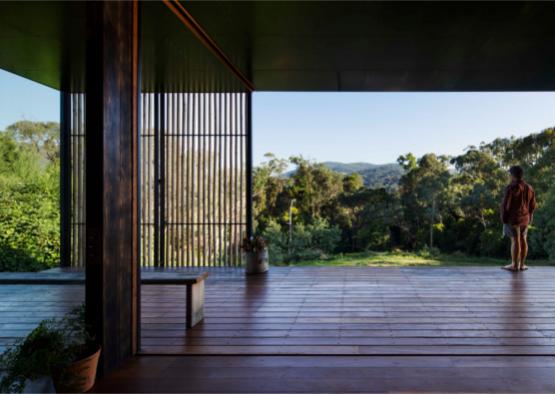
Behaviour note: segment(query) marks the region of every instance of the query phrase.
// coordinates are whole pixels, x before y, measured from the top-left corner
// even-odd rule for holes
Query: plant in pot
[[[84,306],[79,306],[60,319],[54,319],[44,320],[26,337],[18,341],[8,348],[0,357],[0,366],[5,371],[0,383],[0,392],[23,392],[28,382],[47,377],[52,379],[57,392],[84,392],[90,389],[94,385],[100,352],[100,348],[89,334],[84,320]]]
[[[268,271],[269,267],[269,261],[267,243],[265,239],[259,235],[255,237],[247,238],[243,239],[242,249],[245,255],[246,265],[246,273],[249,274],[263,273]]]

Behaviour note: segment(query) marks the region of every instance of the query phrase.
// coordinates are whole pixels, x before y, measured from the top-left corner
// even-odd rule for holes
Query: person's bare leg
[[[512,243],[511,246],[511,250],[512,264],[515,268],[519,268],[520,250],[520,234],[518,233],[513,237],[511,239]]]
[[[520,237],[518,233],[516,236],[512,236],[511,239],[511,252],[512,264],[511,264],[504,266],[504,269],[515,271],[518,270],[519,266],[520,250]]]
[[[528,248],[526,235],[521,233],[519,241],[520,241],[520,256],[519,263],[520,261],[519,269],[521,270],[525,270],[528,268],[525,264],[526,258],[527,258]]]

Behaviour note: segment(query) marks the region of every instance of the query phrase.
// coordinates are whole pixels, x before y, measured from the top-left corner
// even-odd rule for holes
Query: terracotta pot
[[[269,269],[269,257],[267,248],[265,248],[258,252],[249,252],[245,254],[246,262],[245,271],[246,269],[246,274],[254,274],[267,272]]]
[[[57,379],[56,384],[55,384],[57,392],[62,393],[84,393],[91,389],[95,383],[97,370],[101,349],[99,346],[94,353],[84,358],[71,363],[64,371],[61,378]]]

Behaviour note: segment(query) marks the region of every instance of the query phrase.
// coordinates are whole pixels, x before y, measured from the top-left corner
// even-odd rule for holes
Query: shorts
[[[525,237],[527,236],[528,226],[525,225],[521,226],[517,225],[515,226],[505,223],[503,225],[503,235],[510,238],[514,237],[518,237],[520,236]]]

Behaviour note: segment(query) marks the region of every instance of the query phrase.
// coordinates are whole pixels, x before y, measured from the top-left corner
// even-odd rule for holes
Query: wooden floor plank
[[[241,271],[211,270],[206,287],[205,321],[191,330],[185,331],[185,292],[182,285],[143,286],[141,309],[142,353],[197,354],[318,354],[452,354],[555,354],[555,269],[549,267],[533,268],[524,273],[512,275],[496,268],[464,267],[452,268],[273,267],[270,274],[245,278]],[[0,289],[0,346],[4,346],[33,329],[41,319],[61,316],[83,299],[83,287],[79,285],[2,285]]]
[[[98,382],[93,392],[162,392],[289,393],[411,392],[474,393],[492,392],[497,393],[542,393],[555,392],[555,359],[551,357],[475,357],[471,356],[415,357],[329,356],[233,356],[221,357],[199,356],[144,356],[135,358],[107,377]]]
[[[520,275],[510,275],[496,268],[383,269],[342,267],[294,267],[290,268],[273,268],[269,275],[245,279],[239,276],[213,275],[208,279],[205,309],[205,321],[190,331],[184,332],[184,301],[182,289],[169,285],[163,289],[149,288],[142,291],[142,353],[153,353],[225,355],[236,354],[289,354],[293,355],[330,354],[407,354],[411,355],[458,354],[533,354],[548,355],[555,354],[555,301],[552,297],[555,286],[555,270],[551,268],[537,268]]]
[[[141,351],[152,355],[136,357],[98,383],[94,390],[100,392],[231,392],[239,393],[388,392],[555,393],[555,268],[544,267],[513,275],[495,268],[387,268],[273,267],[269,275],[245,278],[240,271],[212,270],[206,285],[206,320],[191,330],[185,331],[185,292],[181,286],[146,286],[142,288]],[[84,292],[80,285],[1,285],[0,290],[0,350],[31,330],[41,319],[60,316],[82,301]]]

